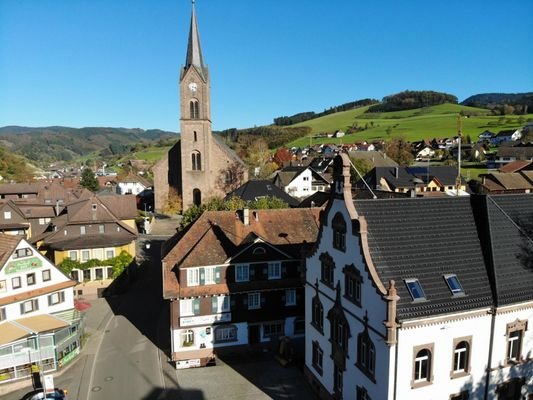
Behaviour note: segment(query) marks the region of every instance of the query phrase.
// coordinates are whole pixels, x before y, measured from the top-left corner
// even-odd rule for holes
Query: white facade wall
[[[138,182],[119,182],[117,185],[117,193],[121,195],[130,194],[137,195],[146,189],[146,187]]]
[[[472,391],[479,383],[484,382],[490,344],[490,337],[491,317],[487,309],[482,315],[476,316],[472,313],[457,314],[453,320],[439,322],[438,318],[433,319],[435,323],[429,323],[431,319],[421,320],[422,326],[407,328],[399,328],[398,333],[398,344],[397,399],[429,400],[434,399],[448,399],[451,394],[456,394],[464,390]],[[432,383],[425,386],[412,388],[412,383],[414,376],[414,347],[433,344],[432,361]],[[470,355],[470,373],[463,377],[451,378],[454,353],[454,339],[472,336]],[[471,399],[480,399],[483,397],[471,397]]]
[[[305,313],[306,325],[306,336],[305,347],[307,367],[323,385],[329,393],[333,393],[333,381],[334,365],[331,356],[332,346],[329,340],[331,329],[327,316],[328,312],[335,304],[336,291],[320,282],[321,274],[321,266],[320,255],[326,251],[335,260],[334,279],[334,286],[340,283],[341,295],[341,303],[350,328],[350,337],[348,341],[348,357],[346,361],[346,370],[343,375],[343,394],[346,399],[355,399],[357,386],[361,386],[365,388],[372,399],[386,399],[388,395],[390,370],[393,365],[388,362],[394,354],[394,346],[389,346],[385,343],[386,329],[382,322],[386,320],[386,304],[374,286],[370,277],[366,270],[360,246],[359,236],[351,236],[351,220],[342,200],[334,200],[328,213],[328,221],[327,226],[323,226],[322,234],[318,248],[314,255],[307,260],[306,285],[305,291],[306,305]],[[356,365],[357,359],[357,345],[358,335],[364,331],[364,318],[366,312],[368,317],[368,332],[375,347],[376,354],[375,377],[376,383],[372,382]],[[361,308],[344,298],[345,290],[345,279],[342,271],[345,266],[353,263],[361,274],[363,279],[361,286]],[[338,212],[342,213],[347,226],[346,241],[346,252],[333,248],[333,241],[332,220]],[[312,318],[312,299],[316,296],[315,281],[319,281],[319,295],[324,311],[323,335],[311,324]],[[323,374],[319,374],[312,365],[313,341],[318,341],[323,351]]]
[[[526,377],[527,393],[533,393],[533,302],[523,303],[523,307],[517,308],[512,306],[499,308],[496,314],[494,328],[494,334],[492,350],[491,371],[491,375],[489,389],[489,397],[495,397],[496,386],[512,378],[519,377]],[[512,365],[506,362],[507,350],[507,338],[506,333],[507,325],[517,321],[527,321],[527,329],[522,340],[521,352],[522,358],[531,360],[526,364],[522,364]]]
[[[0,271],[0,299],[6,297],[25,293],[29,291],[35,291],[56,284],[69,281],[69,278],[64,275],[59,269],[24,240],[21,240],[15,250],[30,249],[33,253],[28,256],[18,258],[10,257],[7,262]],[[22,301],[15,302],[8,304],[4,307],[6,315],[6,320],[13,320],[23,317],[57,312],[74,308],[74,298],[72,288],[66,288],[64,289],[38,296]],[[30,300],[37,300],[39,309],[22,315],[20,303]],[[61,291],[64,292],[64,301],[58,304],[48,306],[48,296]],[[27,260],[29,264],[15,273],[9,263],[16,262],[24,263]],[[33,274],[35,281],[34,285],[28,285],[28,274]],[[43,278],[43,271],[49,271],[50,276],[50,280],[45,281]],[[12,287],[17,277],[20,282],[20,287],[16,288]],[[35,266],[30,265],[33,259],[38,261]]]
[[[306,169],[294,179],[284,188],[285,192],[294,197],[307,197],[313,194],[312,187],[312,172],[310,169]]]

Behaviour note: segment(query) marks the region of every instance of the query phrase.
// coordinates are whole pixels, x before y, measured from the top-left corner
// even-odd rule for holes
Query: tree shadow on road
[[[123,316],[157,347],[168,356],[170,352],[169,317],[169,303],[162,298],[162,290],[161,247],[165,240],[150,240],[150,246],[149,250],[144,243],[139,242],[140,249],[137,260],[139,264],[133,262],[128,269],[108,287],[105,293],[106,299],[114,314]]]

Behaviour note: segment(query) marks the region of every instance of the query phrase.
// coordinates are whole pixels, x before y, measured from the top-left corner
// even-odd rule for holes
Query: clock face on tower
[[[196,92],[197,90],[197,84],[195,82],[191,82],[190,84],[189,82],[188,88],[189,88],[191,92]]]

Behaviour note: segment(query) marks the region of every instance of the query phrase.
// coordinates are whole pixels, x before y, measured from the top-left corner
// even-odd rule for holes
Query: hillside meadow
[[[320,143],[351,143],[361,141],[371,141],[379,139],[386,139],[391,136],[403,136],[409,141],[456,136],[458,128],[458,116],[460,112],[474,115],[467,117],[461,117],[463,135],[469,135],[474,142],[483,130],[489,130],[496,133],[502,130],[521,127],[525,121],[533,120],[533,114],[518,116],[514,115],[506,116],[489,116],[486,109],[463,106],[455,104],[443,104],[426,108],[384,113],[365,113],[369,107],[363,107],[356,109],[332,114],[297,124],[293,126],[309,126],[312,132],[310,137],[299,139],[288,144],[289,147],[295,146],[297,147]],[[338,138],[316,137],[317,134],[326,132],[345,131],[356,124],[357,127],[366,129]]]

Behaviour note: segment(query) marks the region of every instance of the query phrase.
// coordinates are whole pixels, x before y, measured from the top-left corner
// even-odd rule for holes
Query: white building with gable
[[[373,200],[353,200],[351,191],[349,158],[343,154],[334,160],[334,179],[329,204],[322,214],[320,231],[314,250],[307,258],[305,291],[306,309],[305,374],[320,397],[326,399],[388,400],[475,399],[533,399],[533,249],[533,195],[473,196],[469,198],[416,198]]]

